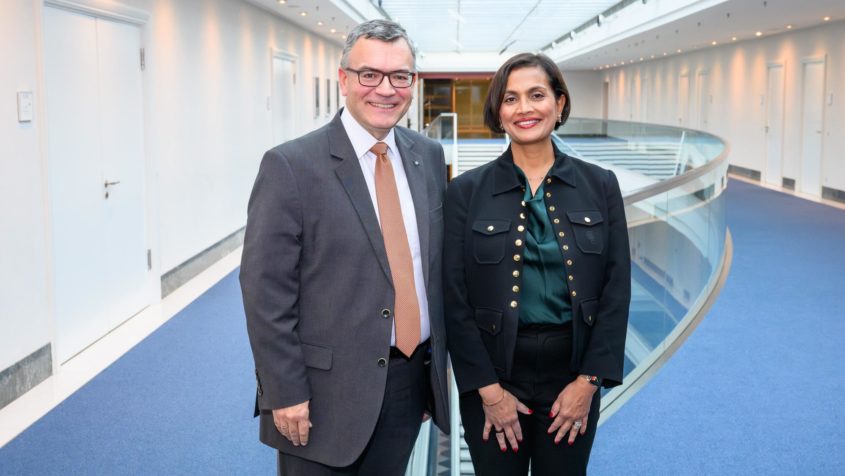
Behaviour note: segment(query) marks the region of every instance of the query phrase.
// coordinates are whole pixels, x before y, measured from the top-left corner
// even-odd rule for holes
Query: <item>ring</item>
[[[504,430],[495,430],[495,433],[504,433]]]
[[[573,427],[577,430],[581,428],[582,424],[582,422],[580,421],[575,421],[573,425]]]

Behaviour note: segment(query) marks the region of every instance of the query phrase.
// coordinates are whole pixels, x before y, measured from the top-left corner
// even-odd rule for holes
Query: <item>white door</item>
[[[784,65],[770,65],[767,69],[766,118],[765,132],[766,136],[766,166],[764,176],[764,182],[778,186],[782,186],[782,166],[784,114]]]
[[[149,304],[153,295],[151,274],[148,268],[143,137],[142,86],[139,58],[140,32],[138,27],[48,7],[44,9],[45,71],[48,161],[51,189],[55,273],[56,351],[60,362],[64,362]]]
[[[689,107],[689,95],[690,79],[688,74],[684,74],[679,77],[678,112],[678,122],[680,126],[688,127]]]
[[[709,126],[709,108],[710,100],[709,79],[709,75],[707,71],[702,71],[698,73],[697,84],[697,99],[696,103],[697,113],[697,122],[696,127],[701,130],[708,130]]]
[[[803,76],[802,113],[802,135],[801,176],[799,182],[799,191],[821,197],[821,165],[823,122],[824,82],[825,61],[805,62]]]
[[[280,144],[296,137],[295,114],[296,109],[295,80],[295,74],[296,64],[294,59],[285,55],[273,55],[272,60],[272,69],[273,73],[272,84],[272,106],[273,140],[274,144]]]

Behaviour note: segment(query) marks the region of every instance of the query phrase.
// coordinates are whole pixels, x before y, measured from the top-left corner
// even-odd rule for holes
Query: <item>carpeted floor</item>
[[[843,396],[845,389],[845,315],[842,296],[845,292],[845,211],[839,210],[733,180],[727,191],[728,222],[734,241],[733,265],[727,283],[713,308],[686,342],[649,383],[600,428],[589,467],[591,474],[660,475],[822,475],[845,474],[845,410]]]
[[[598,475],[757,474],[843,474],[845,470],[845,424],[842,394],[845,389],[845,317],[840,300],[845,288],[845,212],[732,180],[727,193],[728,222],[735,242],[732,273],[716,304],[689,339],[651,381],[599,430],[589,473]],[[254,382],[236,274],[232,273],[53,411],[0,450],[0,475],[118,474],[275,474],[274,452],[257,442],[257,422],[252,419]]]

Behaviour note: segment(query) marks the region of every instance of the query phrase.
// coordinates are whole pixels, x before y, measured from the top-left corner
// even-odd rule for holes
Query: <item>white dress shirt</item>
[[[382,141],[387,144],[388,150],[387,154],[393,169],[400,201],[400,205],[413,263],[413,269],[416,292],[420,310],[420,342],[424,341],[430,337],[430,328],[428,304],[423,273],[418,226],[413,201],[404,167],[395,140],[394,130],[392,128],[389,133]],[[344,109],[341,114],[341,121],[356,153],[366,182],[377,219],[380,221],[375,184],[375,164],[376,156],[369,150],[379,141],[360,125],[354,117]],[[395,345],[395,324],[391,338],[391,345]]]

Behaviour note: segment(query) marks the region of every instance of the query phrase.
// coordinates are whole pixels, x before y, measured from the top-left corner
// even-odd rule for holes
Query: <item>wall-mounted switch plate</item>
[[[18,122],[24,123],[25,122],[31,122],[33,119],[33,93],[30,91],[22,91],[17,93],[18,118]]]

